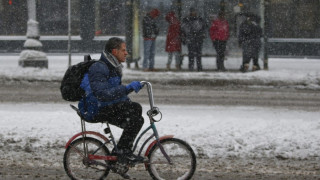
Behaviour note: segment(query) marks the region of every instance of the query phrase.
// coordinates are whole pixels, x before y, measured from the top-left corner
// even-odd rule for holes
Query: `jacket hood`
[[[166,22],[167,20],[170,24],[171,23],[177,22],[177,17],[176,17],[174,12],[170,11],[172,12],[167,13],[166,18],[165,16]]]
[[[149,14],[152,18],[155,18],[159,16],[160,15],[160,11],[158,9],[154,9],[150,11]]]

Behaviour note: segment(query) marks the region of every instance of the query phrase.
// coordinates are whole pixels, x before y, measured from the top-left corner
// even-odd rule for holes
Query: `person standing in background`
[[[177,70],[180,70],[181,68],[181,47],[180,28],[180,23],[178,19],[173,11],[170,11],[166,16],[165,18],[166,20],[169,24],[167,37],[166,42],[166,49],[165,49],[168,54],[167,70],[170,70],[171,63],[172,61],[172,57],[175,56],[176,65],[175,66]]]
[[[182,22],[181,29],[181,34],[182,42],[187,45],[188,49],[189,65],[189,70],[193,72],[194,66],[194,61],[196,58],[197,69],[198,71],[202,71],[202,64],[201,60],[202,54],[202,47],[203,41],[205,37],[205,32],[206,24],[202,17],[198,16],[197,12],[194,8],[190,8],[190,15],[184,18]]]
[[[146,71],[155,71],[154,67],[155,49],[155,41],[157,36],[159,32],[159,29],[155,20],[160,15],[160,11],[157,9],[152,9],[143,19],[142,25],[143,31],[144,47],[144,51],[143,70]]]
[[[260,20],[261,19],[257,16],[252,14],[252,15],[247,16],[247,19],[240,25],[239,32],[239,44],[241,48],[242,46],[243,52],[243,62],[240,68],[240,71],[245,72],[247,72],[249,68],[249,64],[252,58],[253,62],[252,71],[260,70],[260,67],[258,61],[259,57],[259,53],[261,46],[261,42],[260,38],[262,37],[262,29],[259,24]]]
[[[229,37],[229,25],[226,19],[225,18],[225,13],[221,11],[220,11],[218,15],[218,18],[215,20],[213,22],[210,29],[210,37],[212,41],[217,54],[216,59],[217,70],[220,71],[226,71],[224,64],[225,53],[227,41]]]

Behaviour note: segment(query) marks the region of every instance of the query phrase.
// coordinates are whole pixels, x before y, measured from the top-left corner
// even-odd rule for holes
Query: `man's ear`
[[[116,55],[117,51],[117,49],[112,49],[111,53],[112,55]]]

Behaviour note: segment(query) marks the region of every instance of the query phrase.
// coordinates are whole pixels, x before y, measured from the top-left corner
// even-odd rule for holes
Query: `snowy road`
[[[188,141],[197,154],[198,162],[197,170],[194,179],[297,179],[319,179],[319,157],[320,143],[319,130],[320,124],[319,120],[320,112],[300,111],[281,108],[256,108],[244,106],[233,106],[173,105],[167,105],[158,104],[165,118],[157,126],[161,135],[174,133],[178,137]],[[65,142],[74,134],[80,130],[80,125],[77,115],[70,109],[66,103],[7,103],[0,104],[1,129],[0,136],[0,152],[1,156],[0,165],[0,179],[14,179],[18,178],[29,179],[67,179],[62,163]],[[145,169],[141,166],[129,172],[138,179],[150,179]],[[96,130],[102,133],[102,124],[88,124],[87,130]],[[120,137],[121,129],[113,128],[116,137]],[[144,111],[148,108],[148,104],[143,104]],[[117,179],[118,175],[111,175],[112,179]],[[145,123],[144,128],[149,124]]]
[[[155,103],[166,104],[189,104],[206,105],[222,105],[235,106],[233,105],[248,106],[279,107],[292,109],[316,111],[320,111],[320,95],[319,90],[301,89],[285,87],[278,88],[266,87],[217,86],[187,86],[171,85],[153,84],[153,88],[155,99]],[[59,90],[60,83],[56,82],[34,81],[36,82],[22,81],[4,81],[0,87],[0,101],[5,102],[66,102],[61,99],[61,96]],[[147,94],[146,90],[142,90],[137,94],[130,95],[132,100],[144,103],[148,103]]]
[[[195,150],[198,158],[198,166],[194,179],[313,179],[318,179],[320,175],[320,143],[320,131],[319,91],[287,88],[274,89],[262,88],[215,87],[185,86],[166,86],[154,84],[153,88],[155,95],[155,102],[164,115],[164,120],[157,124],[161,134],[174,134],[178,137],[187,140]],[[0,108],[1,126],[0,139],[0,151],[1,155],[0,166],[0,179],[67,179],[62,164],[63,146],[69,137],[79,131],[80,127],[77,116],[68,106],[68,103],[61,101],[58,89],[60,83],[48,82],[20,82],[10,81],[0,88],[1,103]],[[143,103],[144,112],[148,108],[146,91],[131,95],[132,99]],[[130,174],[137,179],[150,179],[143,167],[137,167],[137,171],[131,170]],[[101,124],[94,124],[87,128],[94,130],[102,130]],[[121,131],[115,128],[115,135],[119,136]],[[117,179],[118,175],[111,175],[111,179]]]

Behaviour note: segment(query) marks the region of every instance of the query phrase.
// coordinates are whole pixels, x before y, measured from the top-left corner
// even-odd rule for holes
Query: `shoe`
[[[260,70],[260,66],[258,65],[253,65],[252,70],[253,71],[255,71]]]
[[[181,70],[181,66],[177,65],[176,66],[176,70]]]
[[[240,67],[240,71],[244,73],[248,71],[249,67],[249,64],[245,64]]]
[[[146,72],[156,72],[157,70],[153,68],[147,68],[142,71]]]
[[[224,69],[217,69],[218,72],[226,72],[228,70]]]
[[[131,179],[131,176],[127,173],[116,173],[119,174],[122,178],[127,179]]]
[[[132,162],[136,162],[134,163],[139,162],[144,162],[145,159],[143,157],[135,155],[136,154],[130,153],[132,154],[126,154],[124,157],[128,160]]]
[[[223,67],[224,68],[217,69],[218,72],[223,72],[227,71],[227,69]]]
[[[135,155],[130,149],[121,149],[120,151],[119,149],[117,155],[119,160],[117,161],[120,163],[126,163],[131,162],[136,163],[143,162],[146,160],[143,157]]]
[[[169,64],[166,65],[166,70],[170,70],[171,69]]]
[[[140,68],[138,64],[139,63],[135,63],[135,69],[140,69]]]
[[[130,175],[127,173],[129,169],[127,165],[127,164],[120,163],[116,163],[111,169],[113,172],[118,174],[125,179],[131,179]]]

